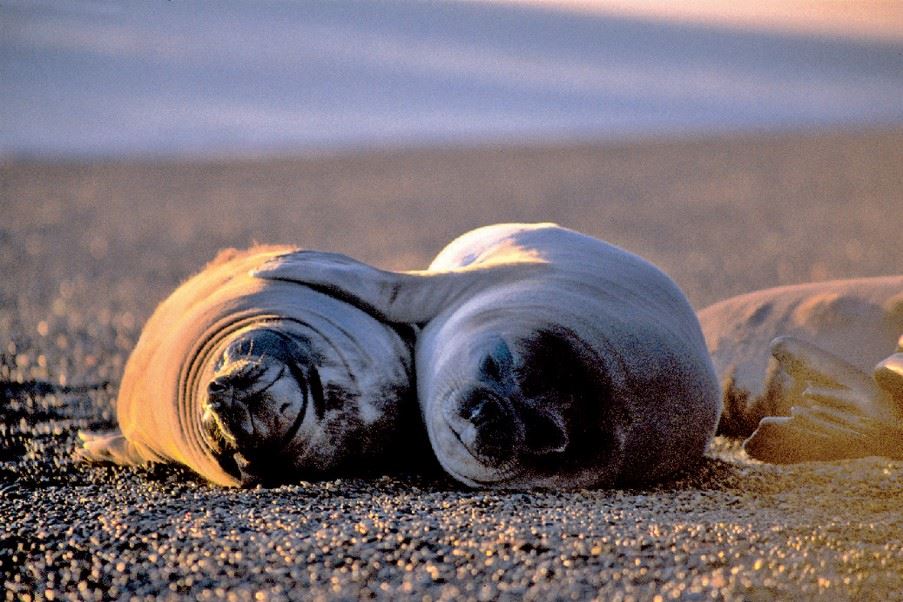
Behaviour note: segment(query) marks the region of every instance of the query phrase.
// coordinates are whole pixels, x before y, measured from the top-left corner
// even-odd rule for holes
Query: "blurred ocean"
[[[114,156],[144,154],[238,154],[450,143],[571,140],[903,123],[903,40],[871,39],[732,28],[505,3],[335,0],[328,2],[218,2],[0,0],[0,156]]]

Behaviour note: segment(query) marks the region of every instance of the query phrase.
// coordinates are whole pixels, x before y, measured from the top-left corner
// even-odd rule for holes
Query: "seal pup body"
[[[78,452],[82,459],[130,464],[166,462],[182,463],[215,484],[230,486],[279,481],[377,467],[402,432],[411,430],[405,423],[414,404],[412,346],[398,331],[357,308],[299,284],[253,278],[248,272],[266,261],[295,249],[288,247],[260,247],[242,252],[227,250],[200,272],[185,282],[160,304],[146,324],[125,368],[116,404],[118,430],[110,433],[83,433],[84,447]]]
[[[360,306],[384,320],[425,324],[416,343],[416,370],[418,397],[432,448],[445,471],[469,486],[574,488],[660,479],[698,460],[713,434],[721,408],[717,382],[696,317],[682,292],[668,277],[650,263],[617,247],[553,224],[502,224],[476,229],[451,242],[424,272],[387,272],[329,253],[299,252],[276,259],[255,272],[261,277],[306,283]]]
[[[724,411],[718,432],[732,436],[749,436],[765,416],[787,416],[799,391],[794,391],[795,383],[772,357],[769,350],[772,340],[779,336],[790,336],[837,355],[860,371],[867,372],[892,349],[903,330],[903,276],[881,277],[831,281],[780,287],[758,291],[721,301],[700,311],[698,316],[723,389]]]

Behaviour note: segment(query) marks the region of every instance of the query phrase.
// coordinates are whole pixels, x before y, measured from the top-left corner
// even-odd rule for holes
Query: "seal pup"
[[[698,316],[723,389],[724,407],[719,433],[730,436],[747,437],[757,428],[761,419],[767,416],[789,416],[792,400],[798,398],[800,382],[791,378],[769,351],[772,340],[780,336],[790,336],[836,354],[859,371],[867,373],[892,349],[903,330],[903,275],[830,281],[770,288],[730,298],[714,304],[700,311]]]
[[[293,251],[294,247],[258,247],[242,252],[228,249],[164,300],[148,320],[126,365],[116,404],[118,429],[105,433],[82,433],[83,446],[77,453],[82,459],[129,464],[172,462],[183,464],[213,483],[228,486],[278,482],[300,477],[315,477],[351,471],[379,470],[392,454],[418,441],[407,421],[418,422],[413,387],[413,333],[380,322],[358,308],[299,284],[254,278],[248,272],[271,258]]]
[[[432,448],[445,471],[468,486],[577,488],[661,479],[697,461],[713,435],[720,411],[720,397],[716,377],[695,315],[686,298],[672,280],[646,260],[602,241],[552,224],[501,224],[475,229],[450,243],[425,271],[395,272],[380,270],[340,255],[303,251],[281,256],[254,272],[258,277],[304,283],[363,308],[385,321],[425,324],[417,339],[415,357],[418,398]]]
[[[792,383],[789,391],[790,416],[764,417],[744,445],[745,450],[754,458],[773,463],[791,463],[813,460],[830,460],[877,455],[903,459],[903,335],[894,353],[877,364],[871,374],[814,345],[792,337],[779,337],[771,343],[771,352]]]

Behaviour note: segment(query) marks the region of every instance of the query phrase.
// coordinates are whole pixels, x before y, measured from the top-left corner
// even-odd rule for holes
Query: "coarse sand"
[[[360,152],[345,155],[221,160],[65,162],[10,160],[0,167],[0,564],[7,598],[181,597],[205,599],[356,598],[455,599],[760,599],[903,600],[903,462],[877,458],[783,466],[764,465],[748,459],[735,441],[718,438],[701,466],[674,480],[644,489],[510,492],[471,491],[439,475],[411,475],[287,485],[272,489],[228,490],[210,486],[176,466],[133,469],[76,465],[71,458],[78,428],[109,426],[122,367],[149,313],[175,286],[225,247],[269,242],[340,251],[387,268],[422,268],[449,239],[473,227],[500,221],[554,221],[620,245],[651,259],[673,276],[697,308],[734,294],[778,284],[903,272],[903,129],[890,129],[545,147],[483,147]]]

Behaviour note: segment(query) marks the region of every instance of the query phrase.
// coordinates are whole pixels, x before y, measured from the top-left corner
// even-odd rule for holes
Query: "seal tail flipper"
[[[772,353],[787,373],[802,387],[802,393],[796,398],[789,417],[765,417],[758,428],[744,443],[744,449],[754,458],[773,463],[791,463],[815,460],[829,460],[877,455],[903,458],[903,417],[895,400],[866,373],[814,345],[789,337],[781,337],[772,342]]]
[[[146,465],[150,459],[142,453],[141,448],[126,439],[119,429],[109,431],[99,432],[79,431],[78,435],[82,442],[82,446],[75,449],[74,454],[77,460],[88,462],[103,463],[110,463],[122,465]]]
[[[341,254],[313,251],[299,251],[276,257],[252,271],[252,275],[259,278],[290,281],[309,286],[356,306],[381,319],[392,322],[423,323],[433,318],[444,309],[491,286],[496,286],[507,278],[523,278],[525,266],[547,265],[540,261],[528,261],[476,266],[447,271],[421,271],[395,272],[378,269]]]

